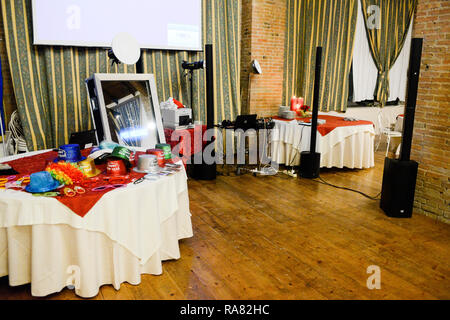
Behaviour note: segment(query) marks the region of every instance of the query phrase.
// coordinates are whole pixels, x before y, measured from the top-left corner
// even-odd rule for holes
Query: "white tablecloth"
[[[179,258],[178,239],[192,237],[192,229],[190,216],[186,174],[184,170],[176,174],[153,181],[148,181],[109,192],[102,197],[83,219],[55,199],[34,196],[20,191],[8,190],[0,190],[0,276],[9,275],[10,285],[19,285],[31,282],[33,296],[43,296],[59,291],[65,287],[68,276],[67,269],[71,266],[79,266],[81,270],[81,285],[75,292],[82,297],[96,296],[99,286],[112,283],[117,290],[123,281],[135,284],[140,283],[140,273],[161,274],[161,260]]]
[[[321,153],[321,167],[354,168],[369,168],[374,166],[374,141],[375,133],[373,125],[357,125],[353,126],[338,127],[323,137],[318,131],[317,138],[316,151]],[[272,158],[275,162],[292,166],[300,165],[300,152],[309,150],[310,143],[311,127],[309,126],[298,125],[296,120],[290,121],[275,120],[275,129],[272,135]]]

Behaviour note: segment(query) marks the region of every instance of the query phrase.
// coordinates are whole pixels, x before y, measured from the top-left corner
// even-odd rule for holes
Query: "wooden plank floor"
[[[417,214],[411,219],[394,219],[386,217],[379,208],[379,201],[370,200],[355,193],[337,189],[309,180],[291,178],[283,175],[275,177],[231,176],[220,176],[212,182],[188,181],[194,237],[181,241],[181,260],[164,262],[162,276],[143,275],[139,286],[123,284],[118,292],[111,286],[103,286],[95,299],[450,299],[450,226]],[[321,175],[327,181],[357,189],[375,196],[380,190],[383,165],[383,152],[376,153],[376,168],[364,170],[323,169]],[[0,279],[0,299],[30,299],[30,285],[9,288],[6,276]],[[365,270],[371,265],[378,265],[381,269],[381,290],[369,290],[366,286],[368,275]],[[67,289],[46,298],[50,299],[80,299],[71,291]]]

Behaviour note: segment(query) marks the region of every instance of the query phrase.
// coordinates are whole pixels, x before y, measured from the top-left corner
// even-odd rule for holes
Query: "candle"
[[[296,99],[297,99],[296,96],[293,96],[291,99],[291,103],[290,107],[291,111],[295,111]]]
[[[304,104],[304,99],[305,98],[302,97],[298,98],[299,109],[300,108],[302,108]]]

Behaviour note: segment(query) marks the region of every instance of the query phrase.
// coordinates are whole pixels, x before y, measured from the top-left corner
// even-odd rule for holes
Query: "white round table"
[[[152,181],[146,180],[138,185],[130,184],[125,188],[117,189],[107,193],[97,202],[83,218],[75,214],[55,198],[35,197],[25,192],[12,190],[0,190],[0,277],[9,275],[9,285],[14,286],[30,283],[32,296],[44,296],[60,291],[67,286],[73,286],[76,294],[82,297],[92,297],[98,294],[100,285],[111,284],[118,290],[124,281],[139,285],[141,274],[152,274],[157,275],[162,273],[162,261],[180,258],[178,240],[193,236],[190,214],[186,172],[184,171]],[[35,153],[2,159],[4,162]]]
[[[320,166],[329,168],[334,167],[341,168],[345,167],[350,168],[369,168],[374,167],[374,143],[375,131],[373,125],[353,125],[349,126],[338,127],[324,136],[317,132],[317,138],[316,151],[321,153],[321,159]],[[310,126],[299,125],[296,120],[289,121],[275,120],[275,127],[272,134],[272,160],[280,164],[284,164],[290,166],[297,166],[300,162],[300,152],[309,150],[310,146],[311,128]]]

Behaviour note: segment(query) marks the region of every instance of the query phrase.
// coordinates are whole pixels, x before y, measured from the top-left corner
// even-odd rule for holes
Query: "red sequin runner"
[[[113,190],[111,187],[102,191],[91,191],[92,187],[85,187],[86,193],[71,197],[64,195],[63,188],[59,189],[60,195],[54,198],[72,210],[73,212],[83,218],[89,211],[100,199],[105,194]],[[54,160],[57,156],[57,152],[53,151],[49,151],[38,155],[30,156],[7,162],[12,168],[19,172],[16,179],[26,175],[45,170],[47,163]],[[98,181],[95,187],[109,184],[109,182],[103,178],[107,177],[105,172],[106,168],[106,165],[100,165],[96,167],[103,171],[101,174],[96,177],[87,180],[93,179]],[[135,172],[131,169],[128,174],[128,178],[122,182],[126,184],[131,182],[144,176],[146,174]],[[87,156],[91,149],[82,150],[82,155]],[[72,188],[76,185],[68,186],[68,187]]]

